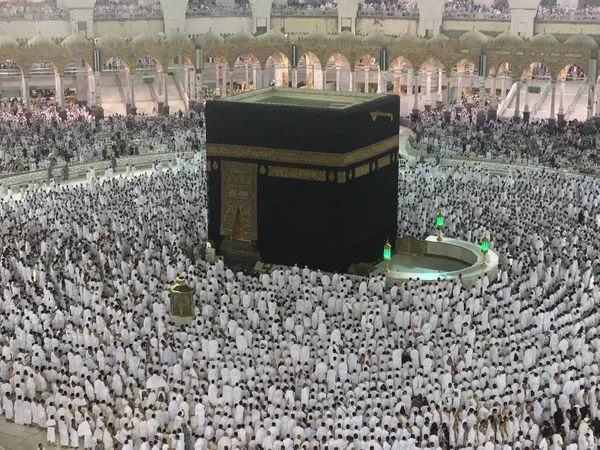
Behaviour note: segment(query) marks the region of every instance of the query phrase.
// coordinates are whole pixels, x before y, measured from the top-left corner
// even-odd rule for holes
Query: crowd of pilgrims
[[[473,287],[463,286],[460,279],[426,284],[416,280],[386,289],[382,277],[363,279],[296,267],[261,275],[204,260],[208,216],[205,160],[201,151],[191,159],[177,158],[176,167],[165,170],[158,164],[150,174],[99,180],[89,176],[85,185],[61,186],[53,183],[23,187],[18,194],[0,187],[0,352],[0,414],[14,424],[44,427],[49,444],[68,448],[136,450],[418,450],[422,449],[519,450],[594,450],[600,437],[599,320],[600,286],[596,281],[600,262],[597,234],[600,223],[600,183],[594,179],[569,178],[524,169],[495,177],[476,165],[451,168],[424,165],[399,173],[399,235],[422,238],[432,233],[433,219],[440,210],[447,216],[447,235],[476,242],[486,235],[500,255],[500,279],[479,278]],[[189,326],[175,326],[170,319],[169,288],[181,274],[195,293],[196,317]]]
[[[111,116],[97,122],[91,121],[88,111],[83,107],[75,105],[67,109],[67,121],[61,120],[55,107],[45,102],[34,102],[31,118],[27,119],[22,103],[15,102],[0,102],[0,174],[46,169],[50,166],[69,164],[77,164],[143,154],[189,151],[201,148],[204,143],[204,126],[202,116],[193,112],[180,112],[167,116]]]
[[[429,113],[423,113],[421,119],[412,130],[409,139],[410,145],[415,149],[449,158],[483,158],[505,163],[532,164],[555,168],[566,168],[592,174],[600,163],[600,140],[597,133],[585,134],[584,123],[574,120],[564,124],[562,128],[550,128],[546,119],[533,119],[528,122],[515,123],[512,118],[502,117],[488,121],[482,126],[477,125],[478,106],[458,103],[451,107],[451,121],[445,121],[444,111],[433,111]]]

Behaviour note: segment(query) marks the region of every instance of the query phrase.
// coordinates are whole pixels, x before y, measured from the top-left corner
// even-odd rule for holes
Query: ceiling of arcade
[[[482,45],[470,45],[457,39],[451,39],[433,44],[425,41],[403,42],[393,41],[386,45],[351,35],[346,39],[338,35],[335,39],[326,36],[314,37],[309,35],[296,40],[299,58],[308,53],[314,55],[323,68],[333,55],[342,55],[354,69],[366,55],[379,61],[381,48],[387,47],[388,68],[398,68],[398,58],[403,61],[406,67],[417,67],[424,70],[432,66],[440,66],[445,70],[455,68],[456,64],[465,59],[477,67],[482,50],[486,53],[488,70],[493,76],[503,63],[510,63],[513,73],[522,74],[535,62],[543,63],[554,77],[558,77],[566,65],[575,64],[585,69],[589,66],[591,50],[568,44],[544,45],[528,42],[509,44],[492,41]],[[280,61],[291,57],[292,42],[285,40],[271,42],[253,38],[242,42],[231,42],[227,40],[204,45],[202,49],[205,60],[211,57],[232,69],[240,57],[259,62],[263,69],[271,56]],[[129,68],[134,68],[139,60],[151,56],[165,68],[177,56],[187,57],[195,65],[195,45],[190,42],[174,43],[155,41],[140,44],[121,42],[100,48],[102,63],[114,57],[122,59]],[[59,73],[63,73],[65,69],[72,60],[80,58],[91,64],[94,47],[90,46],[59,46],[33,47],[26,45],[15,47],[0,47],[0,61],[9,60],[17,64],[26,75],[34,62],[42,60],[53,62]],[[343,58],[337,57],[337,62]]]

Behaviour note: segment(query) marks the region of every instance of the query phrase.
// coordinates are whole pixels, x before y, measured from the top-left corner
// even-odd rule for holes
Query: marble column
[[[517,84],[516,93],[515,106],[513,118],[517,121],[520,119],[520,101],[521,83],[521,79],[518,79],[516,83]]]
[[[387,71],[380,71],[378,72],[379,84],[378,82],[379,88],[378,90],[380,94],[381,93],[386,94],[387,92],[387,81],[388,75]]]
[[[231,70],[229,72],[229,81],[230,91],[230,95],[234,95],[234,72],[235,71]]]
[[[558,114],[560,115],[564,114],[564,104],[565,84],[565,80],[563,79],[561,79],[561,84],[560,101],[559,110]]]
[[[419,80],[420,74],[417,74],[414,78],[414,101],[413,110],[418,111],[419,109],[419,94],[418,90],[419,86]]]
[[[245,79],[246,89],[249,83],[249,66],[247,62],[245,64]]]
[[[335,66],[336,76],[336,91],[340,91],[341,89],[341,67],[339,66]]]
[[[170,110],[168,92],[168,74],[164,74],[163,78],[164,82],[164,99],[162,115],[168,115],[170,114]]]
[[[292,71],[292,88],[297,88],[298,86],[298,77],[297,68],[293,68]]]
[[[553,121],[556,119],[555,114],[555,106],[556,86],[556,80],[552,78],[551,83],[551,101],[550,116],[550,120]]]
[[[369,69],[367,66],[364,70],[365,73],[364,84],[365,82],[364,93],[368,93],[369,91]]]
[[[429,72],[427,72],[427,85],[426,90],[427,88],[426,99],[426,104],[431,105],[432,103],[431,95],[432,81],[432,74],[429,70]]]
[[[25,111],[30,113],[31,109],[31,103],[29,89],[29,82],[28,80],[24,75],[22,81],[22,86],[23,94],[22,94],[24,106],[25,106]]]
[[[253,64],[253,87],[254,89],[258,89],[259,88],[257,84],[257,68],[255,64]]]
[[[441,68],[442,67],[438,67],[438,82],[437,101],[442,103],[443,99],[442,93],[443,91],[443,72]]]
[[[102,102],[101,81],[101,71],[100,73],[99,71],[94,73],[95,93],[95,105],[93,105],[97,108],[102,108]]]
[[[349,78],[349,82],[350,80],[349,87],[349,92],[354,92],[354,88],[355,72],[351,70],[350,69]]]
[[[217,65],[215,65],[215,95],[218,96],[221,94],[219,79],[219,69]]]
[[[462,100],[462,80],[463,74],[462,72],[458,72],[457,77],[457,96],[456,101],[459,102]]]

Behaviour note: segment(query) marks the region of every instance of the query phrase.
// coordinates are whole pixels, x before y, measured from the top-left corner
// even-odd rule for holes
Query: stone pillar
[[[426,101],[431,107],[432,101],[431,95],[432,93],[432,74],[431,72],[427,72],[427,90]]]
[[[355,74],[354,71],[350,70],[349,77],[349,82],[350,80],[349,87],[349,92],[354,92],[354,78]]]
[[[495,120],[497,117],[497,106],[496,89],[496,85],[497,77],[493,75],[492,80],[491,95],[490,99],[490,103],[487,116],[489,121],[490,120]]]
[[[202,95],[202,72],[203,71],[200,70],[196,71],[196,82],[195,91],[196,103],[197,105],[202,103],[203,102]]]
[[[25,75],[24,77],[23,75],[22,84],[23,94],[22,94],[24,106],[25,106],[25,111],[30,113],[31,109],[31,102],[29,90],[29,82]]]
[[[219,68],[217,64],[215,64],[215,95],[220,97],[221,93],[220,85],[219,80],[220,82],[219,75]]]
[[[244,65],[245,71],[245,79],[246,87],[249,83],[249,66],[247,62],[245,62],[245,67]]]
[[[463,74],[462,72],[458,72],[457,75],[457,93],[456,100],[457,102],[461,102],[462,100],[462,78]]]
[[[561,89],[560,96],[559,111],[557,117],[558,125],[561,126],[565,123],[564,105],[565,83],[565,79],[561,79]]]
[[[416,76],[414,76],[414,97],[413,114],[414,118],[418,118],[420,114],[419,105],[419,94],[418,90],[419,86],[419,80],[420,74],[416,74]]]
[[[341,89],[341,66],[335,66],[336,76],[336,91],[340,91]]]
[[[521,79],[518,79],[516,82],[517,85],[516,92],[515,106],[514,113],[513,117],[516,122],[520,122],[520,101],[521,83]]]
[[[82,35],[87,38],[94,38],[94,25],[93,13],[96,1],[94,0],[63,0],[60,5],[57,1],[57,7],[64,7],[69,10],[71,34],[75,34]]]
[[[505,100],[506,96],[506,82],[507,76],[506,72],[505,72],[502,78],[501,89],[501,93],[500,100],[503,101]]]
[[[165,34],[169,35],[178,31],[186,34],[186,13],[188,0],[160,0],[163,13],[164,29]]]
[[[477,115],[477,125],[483,125],[486,119],[485,104],[486,77],[481,75],[480,79],[479,96],[479,109]]]
[[[366,66],[364,70],[365,74],[365,82],[364,80],[365,85],[364,89],[364,93],[368,93],[369,91],[369,68],[367,67]]]
[[[222,73],[222,90],[221,94],[224,96],[228,95],[227,94],[227,70],[223,70]]]
[[[443,101],[442,95],[443,89],[443,72],[441,68],[442,67],[438,67],[438,84],[437,99],[438,103]]]
[[[511,31],[526,39],[531,39],[534,34],[534,30],[537,13],[541,0],[508,0],[511,12]]]
[[[259,88],[257,84],[257,68],[255,64],[253,64],[253,83],[254,89],[258,89]]]
[[[443,21],[443,17],[446,0],[416,0],[419,10],[419,18],[417,36],[424,36],[428,34],[431,36],[439,35]]]
[[[136,115],[137,113],[137,108],[135,104],[135,88],[134,90],[135,82],[135,76],[130,74],[128,71],[128,75],[127,79],[129,87],[130,93],[130,97],[131,103],[129,107],[129,111],[128,114],[132,115]]]
[[[393,74],[394,78],[394,93],[395,93],[401,96],[401,88],[402,84],[401,75],[401,71],[399,74],[397,70],[394,70]]]
[[[528,123],[530,118],[529,101],[529,83],[530,79],[526,78],[524,81],[525,93],[525,105],[523,113],[523,121],[527,123]]]
[[[234,95],[234,72],[235,71],[231,70],[229,72],[229,81],[230,91],[230,95]]]
[[[356,33],[356,22],[358,11],[359,3],[363,2],[359,0],[341,0],[337,2],[338,33],[341,33],[344,29],[348,29],[352,33]]]
[[[298,75],[297,70],[298,69],[294,68],[292,70],[292,88],[297,88],[298,86]]]
[[[169,115],[170,113],[170,109],[168,93],[168,73],[164,73],[163,75],[164,85],[164,102],[162,111],[162,115]]]
[[[556,86],[556,80],[552,78],[551,83],[551,100],[550,117],[548,123],[549,127],[554,127],[556,122],[555,112],[555,108]]]

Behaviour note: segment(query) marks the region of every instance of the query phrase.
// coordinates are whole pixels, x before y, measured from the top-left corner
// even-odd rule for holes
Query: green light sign
[[[480,245],[481,251],[484,253],[488,252],[489,248],[489,241],[487,238],[483,238],[483,239]]]
[[[384,248],[383,253],[383,259],[386,260],[390,260],[391,258],[391,248]]]
[[[445,218],[443,214],[441,213],[439,213],[436,219],[436,227],[440,228],[445,226]]]

